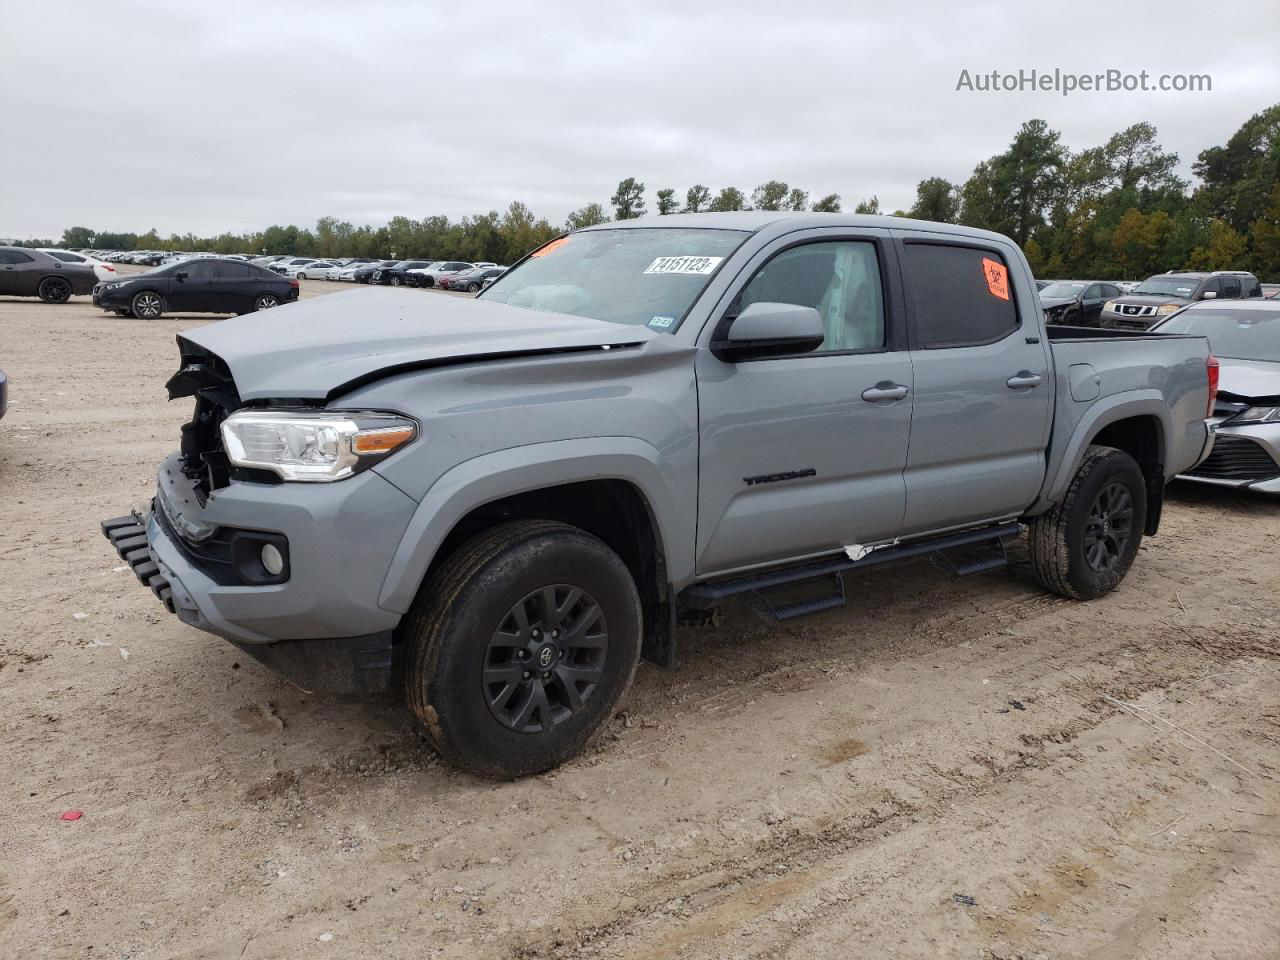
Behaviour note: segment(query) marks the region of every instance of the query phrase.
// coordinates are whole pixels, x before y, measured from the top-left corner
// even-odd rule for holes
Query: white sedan
[[[338,273],[342,270],[341,266],[330,261],[319,260],[308,263],[286,268],[285,275],[302,280],[309,279],[337,279]]]
[[[65,262],[80,263],[92,266],[97,280],[101,282],[119,279],[120,275],[114,266],[101,260],[88,256],[64,250],[49,248],[39,248],[44,252],[58,260]]]

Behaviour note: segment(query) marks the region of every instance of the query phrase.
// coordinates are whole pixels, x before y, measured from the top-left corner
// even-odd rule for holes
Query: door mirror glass
[[[745,307],[740,314],[731,321],[724,339],[713,341],[711,348],[714,355],[727,362],[803,353],[815,350],[823,344],[826,333],[821,314],[816,308],[785,303],[757,302]]]
[[[1216,299],[1218,295],[1218,291],[1211,290],[1203,292],[1202,296],[1203,299]]]

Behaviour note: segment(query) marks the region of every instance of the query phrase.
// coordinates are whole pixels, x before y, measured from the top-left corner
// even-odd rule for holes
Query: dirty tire
[[[639,657],[642,622],[641,606],[635,583],[620,557],[599,539],[573,526],[549,521],[533,520],[504,523],[461,545],[427,580],[400,630],[405,650],[402,679],[407,702],[444,760],[467,771],[496,778],[512,778],[547,771],[579,753],[609,720],[632,680]],[[602,613],[607,642],[596,683],[579,707],[547,728],[528,733],[505,724],[490,705],[490,687],[485,681],[493,640],[512,609],[534,593],[555,585],[568,585],[586,592]]]
[[[40,299],[47,303],[66,303],[72,295],[71,284],[63,277],[47,277],[40,282],[37,292]]]
[[[1146,485],[1141,469],[1130,455],[1114,448],[1094,445],[1089,448],[1063,499],[1050,510],[1029,522],[1029,542],[1031,561],[1038,581],[1045,588],[1066,597],[1084,600],[1100,597],[1112,591],[1123,579],[1132,563],[1141,541],[1146,515]],[[1096,513],[1108,492],[1128,495],[1131,513],[1127,535],[1122,546],[1106,559],[1107,566],[1100,570],[1088,561],[1088,540],[1097,526],[1091,515]]]

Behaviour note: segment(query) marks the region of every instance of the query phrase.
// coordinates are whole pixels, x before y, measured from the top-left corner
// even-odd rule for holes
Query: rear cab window
[[[992,249],[953,244],[909,240],[903,244],[903,267],[907,301],[912,309],[916,346],[926,349],[978,346],[998,342],[1017,330],[1020,325],[1008,263],[1002,254]]]

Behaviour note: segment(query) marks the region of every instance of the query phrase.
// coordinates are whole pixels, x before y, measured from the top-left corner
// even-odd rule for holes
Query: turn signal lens
[[[364,431],[353,436],[351,446],[354,453],[361,455],[384,455],[390,453],[401,445],[413,439],[416,431],[412,426],[404,426]]]

